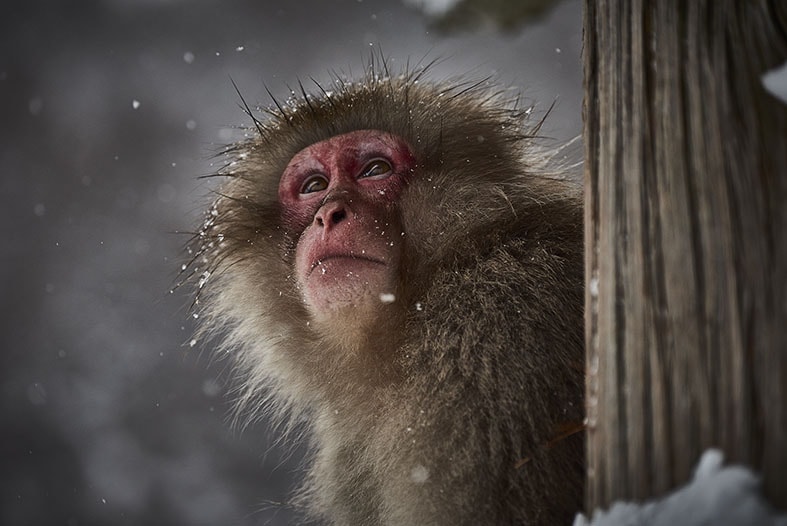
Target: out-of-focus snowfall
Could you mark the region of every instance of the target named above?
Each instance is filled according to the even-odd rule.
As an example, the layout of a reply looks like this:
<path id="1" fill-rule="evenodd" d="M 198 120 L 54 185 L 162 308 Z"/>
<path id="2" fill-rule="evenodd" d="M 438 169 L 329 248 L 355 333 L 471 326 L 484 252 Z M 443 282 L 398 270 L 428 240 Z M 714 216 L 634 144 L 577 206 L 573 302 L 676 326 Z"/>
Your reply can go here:
<path id="1" fill-rule="evenodd" d="M 248 101 L 269 104 L 264 85 L 281 98 L 298 79 L 327 79 L 329 70 L 360 74 L 373 45 L 390 59 L 391 67 L 443 56 L 433 73 L 437 78 L 465 74 L 478 78 L 495 75 L 503 86 L 516 86 L 542 110 L 558 101 L 543 132 L 561 141 L 580 134 L 581 72 L 581 7 L 578 0 L 546 3 L 518 25 L 505 13 L 482 20 L 470 31 L 467 18 L 446 16 L 457 11 L 455 0 L 426 8 L 419 2 L 359 0 L 276 2 L 185 0 L 89 0 L 82 2 L 27 0 L 0 4 L 0 158 L 2 322 L 0 434 L 0 525 L 229 525 L 288 524 L 293 518 L 286 499 L 299 477 L 302 450 L 274 444 L 277 434 L 263 422 L 235 431 L 226 423 L 229 405 L 227 363 L 212 359 L 210 348 L 188 345 L 193 327 L 188 317 L 188 293 L 168 293 L 176 278 L 187 236 L 175 232 L 192 230 L 209 198 L 209 184 L 197 178 L 212 171 L 211 156 L 236 135 L 235 126 L 247 124 L 230 79 L 235 81 Z"/>

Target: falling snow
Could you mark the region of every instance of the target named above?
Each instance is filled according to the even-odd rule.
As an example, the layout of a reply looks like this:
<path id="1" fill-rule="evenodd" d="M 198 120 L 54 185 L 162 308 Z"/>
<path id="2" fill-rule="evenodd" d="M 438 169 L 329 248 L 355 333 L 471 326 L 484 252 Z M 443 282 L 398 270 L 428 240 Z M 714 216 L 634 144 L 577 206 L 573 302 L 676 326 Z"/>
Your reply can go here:
<path id="1" fill-rule="evenodd" d="M 424 466 L 419 464 L 412 468 L 410 473 L 410 477 L 413 482 L 417 484 L 422 484 L 426 482 L 429 478 L 429 470 Z"/>
<path id="2" fill-rule="evenodd" d="M 395 295 L 391 293 L 381 293 L 379 297 L 381 302 L 383 303 L 387 303 L 387 304 L 395 302 Z"/>

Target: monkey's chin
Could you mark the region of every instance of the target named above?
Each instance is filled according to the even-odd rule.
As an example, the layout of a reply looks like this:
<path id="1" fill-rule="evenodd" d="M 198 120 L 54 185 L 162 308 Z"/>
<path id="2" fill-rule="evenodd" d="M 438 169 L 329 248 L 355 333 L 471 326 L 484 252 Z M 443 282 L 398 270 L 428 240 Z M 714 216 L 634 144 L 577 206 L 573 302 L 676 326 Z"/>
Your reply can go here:
<path id="1" fill-rule="evenodd" d="M 394 272 L 387 264 L 378 261 L 344 257 L 330 259 L 317 264 L 301 285 L 305 301 L 315 319 L 330 319 L 340 315 L 345 318 L 344 325 L 348 323 L 347 316 L 358 316 L 360 321 L 368 315 L 372 315 L 396 301 Z"/>

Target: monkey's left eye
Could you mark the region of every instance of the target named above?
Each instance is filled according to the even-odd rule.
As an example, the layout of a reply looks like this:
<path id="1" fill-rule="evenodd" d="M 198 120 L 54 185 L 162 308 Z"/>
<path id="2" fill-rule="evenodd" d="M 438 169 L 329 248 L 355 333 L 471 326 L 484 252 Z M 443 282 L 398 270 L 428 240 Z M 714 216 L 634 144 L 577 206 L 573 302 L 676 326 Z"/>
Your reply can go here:
<path id="1" fill-rule="evenodd" d="M 392 166 L 386 161 L 382 159 L 375 159 L 367 164 L 362 171 L 359 178 L 376 177 L 389 175 L 392 171 Z"/>
<path id="2" fill-rule="evenodd" d="M 303 194 L 318 192 L 324 190 L 328 187 L 328 181 L 326 177 L 321 174 L 315 174 L 307 179 L 302 185 L 300 193 Z"/>

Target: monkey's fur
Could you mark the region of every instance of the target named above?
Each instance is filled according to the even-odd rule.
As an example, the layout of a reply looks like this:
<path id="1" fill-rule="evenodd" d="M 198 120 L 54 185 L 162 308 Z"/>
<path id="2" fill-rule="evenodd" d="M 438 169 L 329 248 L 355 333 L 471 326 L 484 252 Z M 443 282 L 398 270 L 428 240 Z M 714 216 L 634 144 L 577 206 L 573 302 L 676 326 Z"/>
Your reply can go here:
<path id="1" fill-rule="evenodd" d="M 228 149 L 227 180 L 198 237 L 200 244 L 191 270 L 202 277 L 197 302 L 205 333 L 221 333 L 223 349 L 232 353 L 240 377 L 242 410 L 265 409 L 288 421 L 308 422 L 314 455 L 308 480 L 299 494 L 309 517 L 345 525 L 568 524 L 582 505 L 584 452 L 583 433 L 564 433 L 568 426 L 581 426 L 584 413 L 582 211 L 576 188 L 550 174 L 544 154 L 532 143 L 538 124 L 528 131 L 517 105 L 479 85 L 427 83 L 415 72 L 391 79 L 373 73 L 357 84 L 334 79 L 333 94 L 321 89 L 275 106 L 262 121 L 255 118 L 254 136 Z M 294 248 L 300 232 L 285 232 L 277 192 L 280 177 L 292 156 L 303 148 L 341 133 L 369 129 L 390 132 L 408 141 L 418 164 L 400 203 L 405 244 L 402 283 L 393 306 L 399 315 L 380 321 L 375 333 L 348 324 L 318 335 L 297 289 L 293 269 Z"/>

